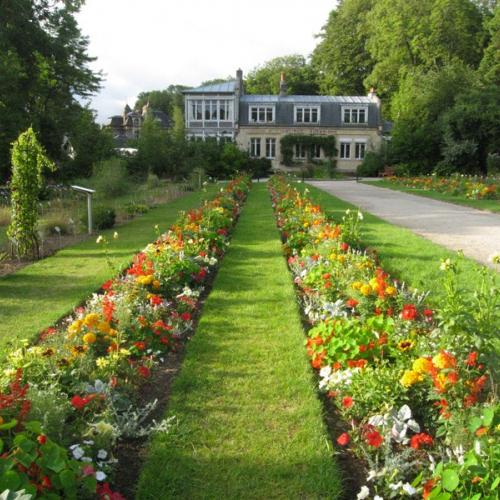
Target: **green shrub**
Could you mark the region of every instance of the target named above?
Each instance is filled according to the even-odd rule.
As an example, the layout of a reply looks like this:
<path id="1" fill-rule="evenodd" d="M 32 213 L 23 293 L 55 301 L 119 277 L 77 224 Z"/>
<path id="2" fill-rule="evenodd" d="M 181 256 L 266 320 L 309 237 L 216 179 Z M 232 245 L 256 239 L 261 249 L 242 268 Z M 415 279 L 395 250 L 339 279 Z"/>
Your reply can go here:
<path id="1" fill-rule="evenodd" d="M 382 154 L 369 151 L 371 152 L 367 152 L 363 161 L 357 168 L 357 175 L 363 177 L 374 177 L 378 176 L 378 173 L 383 170 L 384 166 L 384 160 Z"/>
<path id="2" fill-rule="evenodd" d="M 160 186 L 161 182 L 159 178 L 156 174 L 152 173 L 149 173 L 146 180 L 146 186 L 149 188 L 155 188 Z"/>
<path id="3" fill-rule="evenodd" d="M 96 164 L 93 175 L 89 180 L 90 183 L 97 192 L 97 195 L 106 198 L 119 196 L 127 193 L 130 187 L 130 177 L 127 170 L 126 161 L 119 158 L 113 158 Z"/>
<path id="4" fill-rule="evenodd" d="M 38 228 L 40 232 L 46 236 L 58 234 L 65 235 L 74 234 L 76 230 L 75 222 L 68 213 L 60 212 L 58 213 L 53 213 L 49 214 L 39 221 Z"/>
<path id="5" fill-rule="evenodd" d="M 264 158 L 248 158 L 247 169 L 251 173 L 253 178 L 258 178 L 267 177 L 271 175 L 272 169 L 272 163 L 270 159 Z"/>
<path id="6" fill-rule="evenodd" d="M 93 229 L 108 229 L 113 227 L 115 223 L 116 219 L 116 214 L 115 209 L 101 206 L 93 207 Z M 86 213 L 82 219 L 82 223 L 88 228 L 88 218 Z"/>
<path id="7" fill-rule="evenodd" d="M 11 220 L 11 209 L 8 207 L 0 207 L 0 226 L 6 226 L 10 224 Z"/>
<path id="8" fill-rule="evenodd" d="M 132 216 L 136 215 L 140 215 L 148 212 L 149 211 L 149 207 L 148 206 L 144 204 L 132 201 L 128 203 L 127 203 L 124 208 L 128 215 Z"/>
<path id="9" fill-rule="evenodd" d="M 488 160 L 487 165 L 488 171 L 488 175 L 496 175 L 500 174 L 500 154 L 496 153 L 488 155 Z M 1 217 L 1 211 L 0 213 L 0 219 Z"/>

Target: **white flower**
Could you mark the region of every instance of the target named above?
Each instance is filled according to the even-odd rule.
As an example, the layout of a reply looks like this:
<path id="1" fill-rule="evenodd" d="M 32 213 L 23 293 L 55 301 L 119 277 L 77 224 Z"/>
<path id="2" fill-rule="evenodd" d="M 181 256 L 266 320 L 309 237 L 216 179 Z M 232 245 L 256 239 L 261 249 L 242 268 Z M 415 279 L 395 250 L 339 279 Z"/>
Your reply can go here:
<path id="1" fill-rule="evenodd" d="M 358 220 L 362 221 L 363 220 L 363 216 L 362 212 L 358 211 Z"/>
<path id="2" fill-rule="evenodd" d="M 92 458 L 90 457 L 83 456 L 81 459 L 82 462 L 91 463 L 92 463 Z"/>
<path id="3" fill-rule="evenodd" d="M 384 500 L 383 497 L 378 496 L 380 495 L 375 495 L 374 498 L 374 500 Z"/>
<path id="4" fill-rule="evenodd" d="M 75 459 L 78 460 L 82 458 L 85 455 L 85 451 L 78 445 L 76 445 L 72 450 L 72 454 Z"/>
<path id="5" fill-rule="evenodd" d="M 367 480 L 368 482 L 376 478 L 377 476 L 377 475 L 376 471 L 372 470 L 370 470 L 368 475 Z"/>
<path id="6" fill-rule="evenodd" d="M 413 486 L 408 483 L 405 483 L 402 487 L 402 488 L 405 492 L 406 493 L 411 496 L 415 495 L 417 492 L 417 491 Z"/>
<path id="7" fill-rule="evenodd" d="M 357 500 L 363 500 L 369 497 L 370 492 L 367 486 L 362 486 L 360 491 L 357 495 Z"/>
<path id="8" fill-rule="evenodd" d="M 85 440 L 84 439 L 83 444 L 87 445 L 92 446 L 94 445 L 94 441 L 92 440 Z"/>
<path id="9" fill-rule="evenodd" d="M 396 491 L 400 489 L 403 485 L 402 481 L 397 482 L 399 483 L 395 483 L 389 484 L 389 488 L 394 491 Z"/>
<path id="10" fill-rule="evenodd" d="M 476 440 L 474 443 L 474 450 L 476 454 L 477 455 L 481 455 L 481 444 L 479 440 Z"/>
<path id="11" fill-rule="evenodd" d="M 101 235 L 100 234 L 96 240 L 96 243 L 99 244 L 100 244 L 104 241 L 104 237 Z"/>
<path id="12" fill-rule="evenodd" d="M 445 271 L 449 270 L 452 266 L 452 263 L 450 259 L 448 257 L 446 260 L 442 260 L 440 265 L 440 269 L 441 271 Z"/>
<path id="13" fill-rule="evenodd" d="M 97 471 L 95 476 L 97 481 L 101 481 L 105 480 L 107 476 L 106 475 L 105 473 L 101 471 Z"/>
<path id="14" fill-rule="evenodd" d="M 97 458 L 102 460 L 106 459 L 106 458 L 108 454 L 106 450 L 102 449 L 101 449 L 98 451 Z"/>
<path id="15" fill-rule="evenodd" d="M 118 239 L 119 235 L 117 231 L 116 230 L 113 234 L 113 239 L 116 239 L 114 240 Z"/>

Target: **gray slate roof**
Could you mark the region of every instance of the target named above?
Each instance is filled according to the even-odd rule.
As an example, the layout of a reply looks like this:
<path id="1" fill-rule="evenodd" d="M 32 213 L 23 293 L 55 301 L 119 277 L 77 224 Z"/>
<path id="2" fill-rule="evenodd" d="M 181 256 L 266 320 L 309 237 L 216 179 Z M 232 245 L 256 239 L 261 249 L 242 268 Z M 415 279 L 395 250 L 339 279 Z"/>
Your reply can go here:
<path id="1" fill-rule="evenodd" d="M 280 96 L 278 95 L 243 95 L 240 100 L 241 103 L 251 104 L 254 103 L 275 103 L 279 102 L 284 103 L 336 103 L 359 104 L 368 104 L 372 103 L 371 99 L 367 96 L 319 96 L 297 95 Z"/>
<path id="2" fill-rule="evenodd" d="M 196 93 L 234 93 L 236 85 L 236 80 L 233 81 L 230 81 L 222 83 L 202 86 L 196 88 L 183 91 L 183 93 L 187 94 Z"/>

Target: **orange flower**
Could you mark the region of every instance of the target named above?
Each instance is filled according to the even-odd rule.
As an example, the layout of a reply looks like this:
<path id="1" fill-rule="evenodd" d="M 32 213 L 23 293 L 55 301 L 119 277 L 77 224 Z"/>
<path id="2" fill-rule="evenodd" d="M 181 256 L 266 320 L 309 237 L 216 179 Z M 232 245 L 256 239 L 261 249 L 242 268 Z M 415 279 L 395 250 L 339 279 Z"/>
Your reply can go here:
<path id="1" fill-rule="evenodd" d="M 432 358 L 433 363 L 437 368 L 444 369 L 454 368 L 456 365 L 456 361 L 455 357 L 446 351 L 442 350 L 437 355 Z"/>

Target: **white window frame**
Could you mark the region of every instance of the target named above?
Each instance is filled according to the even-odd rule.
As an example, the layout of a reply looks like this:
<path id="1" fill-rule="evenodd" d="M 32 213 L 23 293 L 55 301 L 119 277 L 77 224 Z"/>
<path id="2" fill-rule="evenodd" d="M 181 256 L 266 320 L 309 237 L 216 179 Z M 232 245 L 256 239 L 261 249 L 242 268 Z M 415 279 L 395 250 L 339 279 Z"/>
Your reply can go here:
<path id="1" fill-rule="evenodd" d="M 219 121 L 229 122 L 233 122 L 233 118 L 234 108 L 232 99 L 219 99 L 217 108 L 218 112 L 218 117 Z M 226 117 L 222 118 L 221 110 L 224 110 Z"/>
<path id="2" fill-rule="evenodd" d="M 304 144 L 300 143 L 296 143 L 294 149 L 294 155 L 295 159 L 299 159 L 302 160 L 307 158 L 307 150 Z"/>
<path id="3" fill-rule="evenodd" d="M 356 161 L 357 160 L 363 160 L 366 154 L 367 148 L 367 141 L 364 139 L 356 139 L 355 141 L 355 145 L 354 152 Z M 360 154 L 361 152 L 361 145 L 362 147 L 362 154 Z"/>
<path id="4" fill-rule="evenodd" d="M 298 105 L 294 105 L 294 123 L 301 124 L 319 124 L 321 120 L 321 106 Z M 316 113 L 317 121 L 312 121 L 313 109 Z M 309 119 L 307 122 L 305 119 L 308 114 Z"/>
<path id="5" fill-rule="evenodd" d="M 265 148 L 266 158 L 271 159 L 275 159 L 276 157 L 276 138 L 266 138 L 265 141 Z"/>
<path id="6" fill-rule="evenodd" d="M 351 145 L 352 141 L 351 139 L 345 140 L 340 139 L 342 140 L 339 141 L 340 146 L 339 151 L 339 159 L 350 160 L 351 158 Z M 346 148 L 348 151 L 348 155 L 346 155 Z"/>
<path id="7" fill-rule="evenodd" d="M 218 107 L 218 100 L 216 99 L 208 99 L 204 101 L 204 114 L 203 114 L 205 123 L 206 122 L 217 122 L 219 113 Z M 209 116 L 208 119 L 206 115 L 208 111 Z M 215 116 L 214 118 L 214 114 L 215 112 Z"/>
<path id="8" fill-rule="evenodd" d="M 321 157 L 321 146 L 317 144 L 313 144 L 311 147 L 311 158 L 314 159 L 320 159 Z"/>
<path id="9" fill-rule="evenodd" d="M 349 125 L 368 125 L 368 106 L 342 106 L 342 123 Z M 359 121 L 360 111 L 364 111 L 364 121 Z M 348 116 L 348 120 L 346 122 L 346 115 Z"/>
<path id="10" fill-rule="evenodd" d="M 203 100 L 201 99 L 194 99 L 188 101 L 188 117 L 189 121 L 194 121 L 199 122 L 203 121 Z M 197 115 L 198 111 L 200 115 L 198 119 Z"/>
<path id="11" fill-rule="evenodd" d="M 275 123 L 275 106 L 271 105 L 249 105 L 248 118 L 249 123 Z M 252 119 L 253 110 L 256 110 L 256 119 Z M 269 109 L 271 112 L 271 120 L 268 120 L 268 115 Z"/>
<path id="12" fill-rule="evenodd" d="M 254 138 L 250 138 L 250 156 L 254 158 L 258 158 L 261 157 L 261 142 L 262 142 L 260 137 L 258 138 L 252 137 Z"/>

